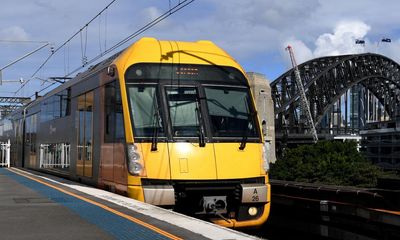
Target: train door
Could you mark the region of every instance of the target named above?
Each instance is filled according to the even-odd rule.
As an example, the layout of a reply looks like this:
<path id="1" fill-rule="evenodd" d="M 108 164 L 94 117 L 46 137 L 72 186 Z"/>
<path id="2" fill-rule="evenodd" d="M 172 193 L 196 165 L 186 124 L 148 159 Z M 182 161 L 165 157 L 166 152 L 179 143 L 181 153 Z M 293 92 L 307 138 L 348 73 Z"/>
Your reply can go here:
<path id="1" fill-rule="evenodd" d="M 37 164 L 36 151 L 36 144 L 37 124 L 37 114 L 34 114 L 25 118 L 25 134 L 24 161 L 23 166 L 33 168 L 37 167 L 36 164 Z"/>
<path id="2" fill-rule="evenodd" d="M 119 85 L 117 81 L 113 81 L 113 82 L 106 84 L 104 88 L 104 118 L 103 122 L 104 138 L 101 148 L 101 175 L 102 179 L 110 183 L 111 182 L 126 185 L 126 165 L 125 156 L 124 133 L 124 128 L 122 110 L 122 103 Z"/>
<path id="3" fill-rule="evenodd" d="M 12 142 L 11 149 L 12 152 L 11 157 L 11 166 L 18 167 L 24 167 L 24 160 L 23 162 L 24 156 L 24 148 L 23 150 L 24 144 L 24 122 L 22 118 L 14 121 L 15 137 L 14 142 Z"/>
<path id="4" fill-rule="evenodd" d="M 94 95 L 92 91 L 78 97 L 78 129 L 77 133 L 78 143 L 77 150 L 78 156 L 76 166 L 77 171 L 77 175 L 87 177 L 92 177 L 93 145 L 93 97 Z"/>

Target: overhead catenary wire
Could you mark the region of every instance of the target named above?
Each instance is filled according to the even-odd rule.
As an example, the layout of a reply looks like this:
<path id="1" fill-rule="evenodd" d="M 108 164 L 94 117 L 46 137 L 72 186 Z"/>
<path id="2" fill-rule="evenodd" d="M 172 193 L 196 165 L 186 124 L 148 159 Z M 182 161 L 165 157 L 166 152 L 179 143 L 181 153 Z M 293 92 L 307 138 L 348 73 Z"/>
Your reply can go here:
<path id="1" fill-rule="evenodd" d="M 92 63 L 100 59 L 106 55 L 117 49 L 131 40 L 149 29 L 153 27 L 162 21 L 180 10 L 195 1 L 196 0 L 183 0 L 178 3 L 167 11 L 134 32 L 119 42 L 93 58 L 87 61 L 85 65 L 80 66 L 67 74 L 63 77 L 68 77 L 77 72 L 81 69 L 87 65 Z M 54 82 L 49 85 L 39 90 L 38 93 L 40 93 L 49 88 L 58 82 Z M 33 94 L 31 97 L 35 96 L 35 94 Z M 55 49 L 58 50 L 59 48 Z"/>
<path id="2" fill-rule="evenodd" d="M 110 7 L 116 0 L 113 0 L 96 15 L 91 19 L 81 28 L 69 38 L 62 44 L 53 51 L 51 53 L 45 60 L 35 71 L 31 76 L 14 94 L 14 96 L 26 86 L 26 85 L 30 80 L 30 79 L 34 78 L 39 71 L 43 68 L 52 57 L 53 56 L 62 48 L 66 45 L 74 38 L 84 30 L 90 24 L 98 17 Z M 28 42 L 30 41 L 25 41 Z"/>
<path id="3" fill-rule="evenodd" d="M 195 1 L 196 0 L 185 0 L 180 2 L 176 5 L 165 12 L 155 19 L 145 25 L 136 31 L 119 42 L 106 50 L 102 53 L 87 61 L 87 64 L 79 67 L 74 70 L 66 75 L 65 77 L 67 77 L 75 73 L 87 65 L 92 63 L 103 57 L 109 53 L 117 49 L 131 40 L 149 29 L 153 27 L 165 19 L 191 3 Z"/>
<path id="4" fill-rule="evenodd" d="M 41 41 L 25 40 L 0 40 L 0 43 L 25 43 L 29 44 L 34 43 L 40 43 L 44 44 L 49 42 L 47 41 Z"/>

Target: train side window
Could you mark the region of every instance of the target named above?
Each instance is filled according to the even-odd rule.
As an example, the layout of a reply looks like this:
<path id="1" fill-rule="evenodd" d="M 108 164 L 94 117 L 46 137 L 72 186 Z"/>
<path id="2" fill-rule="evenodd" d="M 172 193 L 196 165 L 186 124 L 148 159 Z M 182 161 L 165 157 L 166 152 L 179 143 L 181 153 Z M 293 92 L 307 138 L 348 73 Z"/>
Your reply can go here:
<path id="1" fill-rule="evenodd" d="M 114 107 L 115 115 L 115 141 L 118 142 L 124 141 L 125 137 L 125 131 L 124 127 L 123 116 L 122 101 L 121 97 L 119 84 L 116 84 L 115 93 L 115 103 Z"/>
<path id="2" fill-rule="evenodd" d="M 104 108 L 105 113 L 105 117 L 104 122 L 105 123 L 104 130 L 104 142 L 107 143 L 119 142 L 124 140 L 124 127 L 123 122 L 122 103 L 119 85 L 115 80 L 105 86 L 105 92 L 104 96 L 105 96 L 104 102 L 105 110 Z"/>
<path id="3" fill-rule="evenodd" d="M 114 142 L 114 132 L 115 118 L 115 114 L 113 114 L 113 107 L 115 100 L 115 82 L 113 82 L 106 85 L 105 86 L 105 92 L 104 97 L 105 95 L 104 104 L 105 117 L 104 122 L 105 122 L 104 131 L 104 142 L 106 143 L 110 143 Z"/>
<path id="4" fill-rule="evenodd" d="M 71 106 L 70 102 L 71 96 L 71 92 L 70 88 L 68 88 L 48 98 L 42 102 L 41 106 L 41 110 L 40 121 L 44 122 L 52 120 L 59 118 L 65 117 L 70 115 L 70 110 Z"/>

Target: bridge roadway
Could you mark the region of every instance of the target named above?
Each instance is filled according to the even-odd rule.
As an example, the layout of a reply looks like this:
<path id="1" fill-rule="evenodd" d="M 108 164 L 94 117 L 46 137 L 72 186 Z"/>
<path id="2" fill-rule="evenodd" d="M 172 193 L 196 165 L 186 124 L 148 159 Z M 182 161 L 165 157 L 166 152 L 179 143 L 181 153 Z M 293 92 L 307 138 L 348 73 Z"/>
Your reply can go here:
<path id="1" fill-rule="evenodd" d="M 164 239 L 256 239 L 252 236 L 160 208 L 112 193 L 48 175 L 14 168 L 0 168 L 0 239 L 100 239 L 150 239 L 155 240 Z"/>

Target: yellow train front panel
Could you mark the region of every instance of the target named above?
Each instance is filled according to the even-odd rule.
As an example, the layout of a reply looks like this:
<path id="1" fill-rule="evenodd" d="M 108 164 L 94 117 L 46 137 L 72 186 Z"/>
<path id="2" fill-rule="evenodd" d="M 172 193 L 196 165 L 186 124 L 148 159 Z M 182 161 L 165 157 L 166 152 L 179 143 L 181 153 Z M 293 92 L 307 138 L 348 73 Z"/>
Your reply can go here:
<path id="1" fill-rule="evenodd" d="M 243 70 L 228 54 L 209 41 L 189 42 L 161 41 L 151 38 L 144 38 L 135 43 L 113 61 L 113 67 L 117 68 L 121 92 L 126 142 L 128 177 L 128 196 L 153 204 L 172 208 L 176 211 L 206 219 L 228 227 L 244 227 L 260 225 L 265 222 L 269 214 L 270 200 L 270 187 L 267 173 L 268 167 L 262 135 L 251 91 Z"/>

